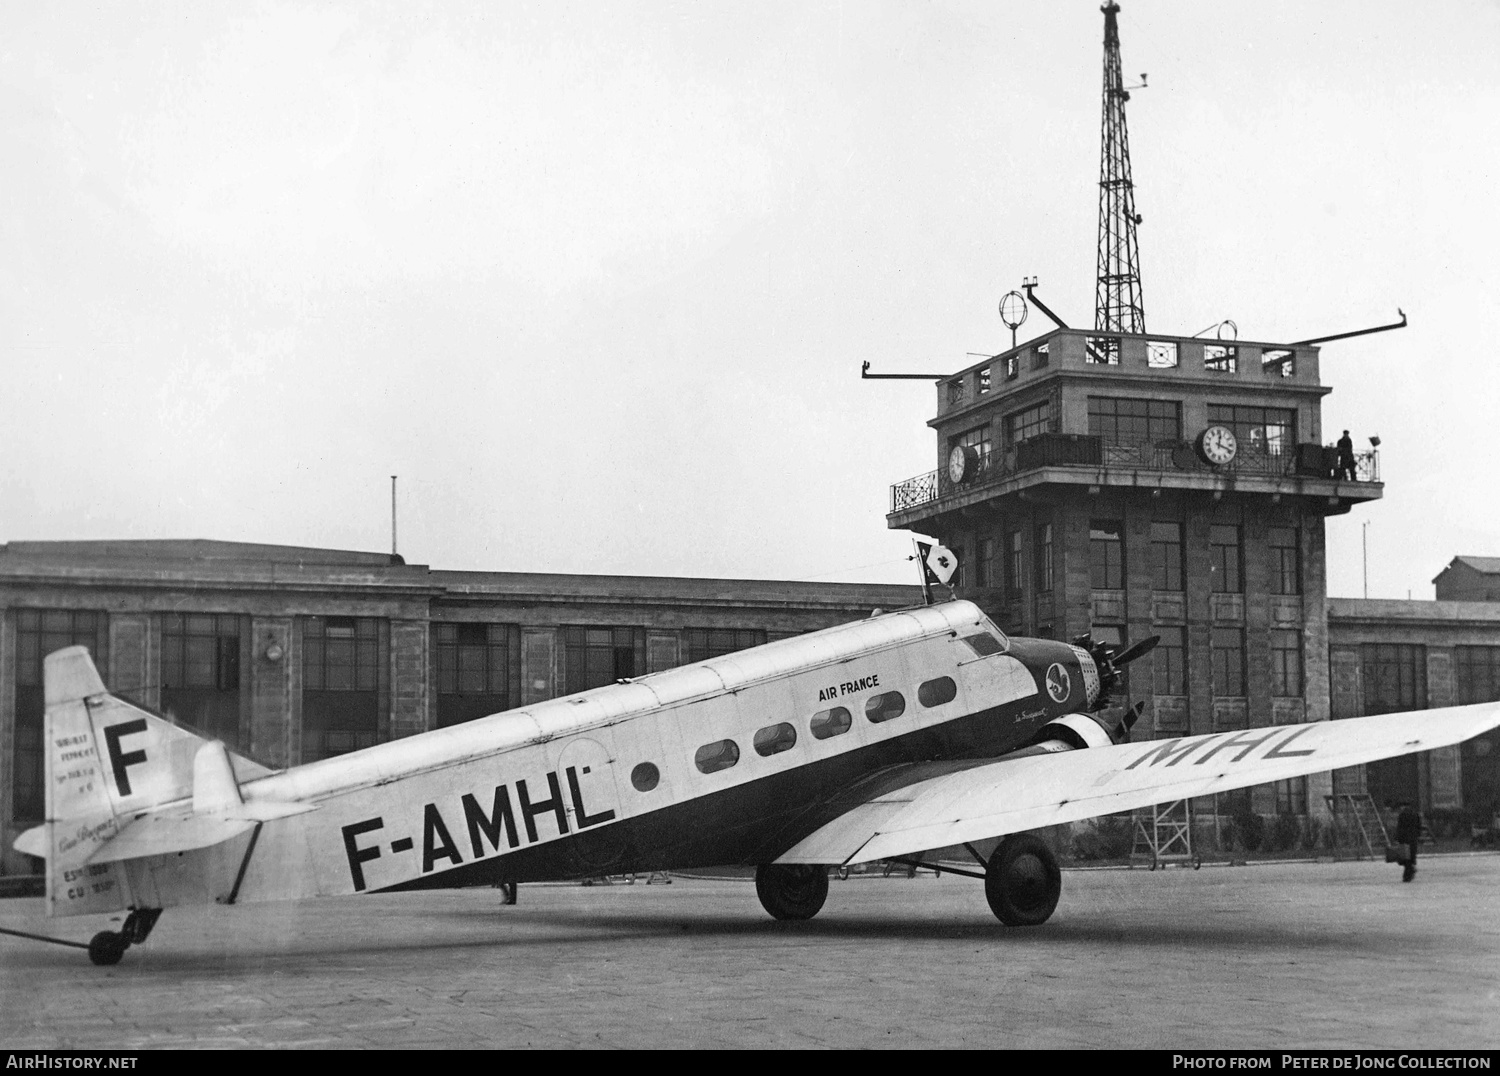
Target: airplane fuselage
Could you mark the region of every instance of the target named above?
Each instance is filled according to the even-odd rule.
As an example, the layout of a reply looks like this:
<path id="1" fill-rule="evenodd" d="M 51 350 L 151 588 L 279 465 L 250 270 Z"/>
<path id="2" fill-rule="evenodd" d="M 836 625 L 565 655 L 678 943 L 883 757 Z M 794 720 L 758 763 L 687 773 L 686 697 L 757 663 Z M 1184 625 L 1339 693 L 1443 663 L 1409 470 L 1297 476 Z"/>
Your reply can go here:
<path id="1" fill-rule="evenodd" d="M 302 802 L 317 809 L 271 822 L 213 847 L 125 863 L 133 903 L 162 907 L 195 900 L 235 901 L 584 877 L 612 873 L 715 865 L 768 863 L 843 810 L 840 796 L 894 768 L 932 760 L 991 759 L 1027 744 L 1051 719 L 1086 710 L 1099 689 L 1097 671 L 1085 651 L 1050 640 L 1007 639 L 970 603 L 954 602 L 875 617 L 310 764 L 243 784 L 245 802 Z M 132 738 L 106 735 L 113 769 L 131 754 Z"/>

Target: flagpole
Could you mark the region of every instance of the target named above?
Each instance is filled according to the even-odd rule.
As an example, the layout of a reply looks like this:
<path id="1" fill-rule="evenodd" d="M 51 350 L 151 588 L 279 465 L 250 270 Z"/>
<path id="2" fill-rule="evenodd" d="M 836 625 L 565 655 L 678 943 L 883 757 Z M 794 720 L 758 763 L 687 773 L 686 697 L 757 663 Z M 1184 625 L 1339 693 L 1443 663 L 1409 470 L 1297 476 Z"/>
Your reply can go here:
<path id="1" fill-rule="evenodd" d="M 928 580 L 928 569 L 921 544 L 914 537 L 913 542 L 921 586 L 924 605 L 932 605 L 933 601 Z"/>

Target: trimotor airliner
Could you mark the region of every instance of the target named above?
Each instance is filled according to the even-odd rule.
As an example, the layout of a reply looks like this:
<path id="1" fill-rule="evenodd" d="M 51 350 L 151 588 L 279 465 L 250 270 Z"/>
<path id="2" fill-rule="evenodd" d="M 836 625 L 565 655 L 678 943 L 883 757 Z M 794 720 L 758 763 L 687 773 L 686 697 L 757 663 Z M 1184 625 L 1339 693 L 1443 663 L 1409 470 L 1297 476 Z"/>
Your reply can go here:
<path id="1" fill-rule="evenodd" d="M 1131 743 L 1128 730 L 1139 710 L 1119 705 L 1123 665 L 1147 652 L 1154 639 L 1123 650 L 1090 640 L 1010 639 L 971 602 L 952 600 L 901 610 L 275 772 L 107 692 L 85 648 L 65 648 L 45 658 L 46 822 L 19 837 L 15 848 L 46 860 L 47 910 L 52 917 L 126 913 L 121 929 L 99 931 L 87 945 L 94 963 L 112 964 L 150 933 L 163 908 L 563 879 L 731 864 L 753 866 L 759 902 L 776 919 L 810 919 L 826 901 L 830 871 L 869 861 L 922 862 L 923 852 L 955 846 L 972 852 L 978 877 L 994 915 L 1010 926 L 1045 923 L 1059 902 L 1061 871 L 1038 828 L 1459 743 L 1500 724 L 1500 703 Z"/>

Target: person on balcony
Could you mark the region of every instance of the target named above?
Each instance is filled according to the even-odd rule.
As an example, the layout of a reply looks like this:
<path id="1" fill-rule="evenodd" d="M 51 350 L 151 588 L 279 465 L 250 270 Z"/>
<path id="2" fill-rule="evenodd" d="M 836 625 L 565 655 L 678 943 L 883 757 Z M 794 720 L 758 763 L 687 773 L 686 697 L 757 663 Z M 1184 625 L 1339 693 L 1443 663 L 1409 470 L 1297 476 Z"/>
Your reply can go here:
<path id="1" fill-rule="evenodd" d="M 1352 440 L 1349 432 L 1346 428 L 1337 443 L 1338 462 L 1336 475 L 1337 479 L 1342 480 L 1346 477 L 1351 481 L 1356 479 L 1356 464 Z"/>

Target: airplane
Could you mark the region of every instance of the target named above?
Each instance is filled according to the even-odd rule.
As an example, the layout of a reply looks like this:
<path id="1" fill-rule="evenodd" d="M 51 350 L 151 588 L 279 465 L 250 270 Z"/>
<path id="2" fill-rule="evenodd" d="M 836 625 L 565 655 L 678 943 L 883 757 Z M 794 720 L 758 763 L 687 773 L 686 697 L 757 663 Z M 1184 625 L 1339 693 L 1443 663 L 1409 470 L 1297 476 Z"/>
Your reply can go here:
<path id="1" fill-rule="evenodd" d="M 923 865 L 926 851 L 964 846 L 976 861 L 974 871 L 943 863 L 940 869 L 981 879 L 991 911 L 1007 926 L 1038 926 L 1054 913 L 1062 886 L 1058 861 L 1034 829 L 1459 743 L 1500 724 L 1500 703 L 1131 742 L 1128 734 L 1142 708 L 1117 706 L 1125 666 L 1151 649 L 1154 637 L 1120 649 L 1085 636 L 1070 642 L 1007 636 L 970 601 L 950 600 L 891 612 L 275 772 L 107 692 L 84 646 L 62 649 L 45 657 L 46 820 L 16 840 L 17 850 L 46 860 L 46 912 L 57 917 L 128 911 L 120 930 L 102 930 L 86 945 L 93 963 L 110 966 L 147 937 L 166 907 L 562 880 L 735 864 L 753 866 L 759 903 L 777 920 L 805 920 L 817 914 L 828 896 L 830 871 L 876 860 Z"/>

